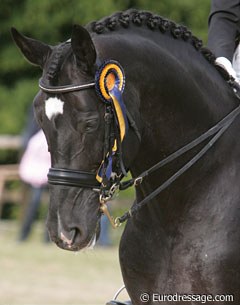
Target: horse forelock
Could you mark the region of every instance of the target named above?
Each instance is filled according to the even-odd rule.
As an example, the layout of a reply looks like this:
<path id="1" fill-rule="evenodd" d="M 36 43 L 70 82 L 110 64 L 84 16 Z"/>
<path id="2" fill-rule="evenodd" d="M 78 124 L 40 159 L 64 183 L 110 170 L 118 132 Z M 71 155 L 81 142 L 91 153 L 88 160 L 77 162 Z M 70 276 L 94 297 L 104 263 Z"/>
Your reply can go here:
<path id="1" fill-rule="evenodd" d="M 46 72 L 46 77 L 53 85 L 57 80 L 57 78 L 61 67 L 64 61 L 65 61 L 66 55 L 69 50 L 69 41 L 65 41 L 67 42 L 64 42 L 55 47 L 55 49 L 51 58 L 51 60 Z"/>

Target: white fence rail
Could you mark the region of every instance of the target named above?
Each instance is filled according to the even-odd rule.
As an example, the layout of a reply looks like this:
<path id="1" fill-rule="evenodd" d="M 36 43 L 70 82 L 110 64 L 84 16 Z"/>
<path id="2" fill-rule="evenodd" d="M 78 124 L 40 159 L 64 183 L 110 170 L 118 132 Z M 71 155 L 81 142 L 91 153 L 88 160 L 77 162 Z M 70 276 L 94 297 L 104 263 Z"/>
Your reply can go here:
<path id="1" fill-rule="evenodd" d="M 2 164 L 4 165 L 0 165 L 0 219 L 2 214 L 4 191 L 5 187 L 5 183 L 8 181 L 21 179 L 20 178 L 18 173 L 18 169 L 19 165 L 17 164 Z M 21 147 L 22 140 L 21 136 L 4 135 L 0 135 L 0 150 L 8 149 L 19 150 Z"/>
<path id="2" fill-rule="evenodd" d="M 0 135 L 0 149 L 16 149 L 16 150 L 20 149 L 22 141 L 22 137 L 17 135 L 18 136 L 8 135 Z"/>

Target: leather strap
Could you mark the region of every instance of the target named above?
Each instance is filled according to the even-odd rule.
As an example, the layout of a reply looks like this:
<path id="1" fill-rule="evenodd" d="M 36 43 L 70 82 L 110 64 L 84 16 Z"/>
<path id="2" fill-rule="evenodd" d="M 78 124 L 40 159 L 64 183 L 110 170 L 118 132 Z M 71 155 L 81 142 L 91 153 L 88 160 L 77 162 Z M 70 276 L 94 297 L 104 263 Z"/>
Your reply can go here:
<path id="1" fill-rule="evenodd" d="M 70 170 L 58 168 L 51 168 L 49 169 L 48 178 L 48 183 L 52 185 L 62 185 L 67 186 L 82 187 L 89 188 L 100 189 L 100 184 L 96 179 L 96 175 L 95 173 L 80 171 L 74 170 Z"/>

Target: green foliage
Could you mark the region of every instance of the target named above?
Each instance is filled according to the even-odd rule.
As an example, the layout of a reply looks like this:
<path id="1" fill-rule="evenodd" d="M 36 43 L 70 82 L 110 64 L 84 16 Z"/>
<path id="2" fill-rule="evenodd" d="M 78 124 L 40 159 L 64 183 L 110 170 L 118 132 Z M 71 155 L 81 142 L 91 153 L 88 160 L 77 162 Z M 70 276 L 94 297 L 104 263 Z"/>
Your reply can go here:
<path id="1" fill-rule="evenodd" d="M 0 122 L 4 122 L 4 124 L 1 124 L 1 133 L 6 133 L 17 134 L 21 133 L 22 128 L 24 125 L 28 111 L 29 104 L 32 102 L 34 96 L 38 90 L 37 85 L 37 79 L 24 79 L 20 78 L 14 85 L 10 87 L 4 86 L 0 86 L 0 95 L 1 105 L 0 118 Z"/>
<path id="2" fill-rule="evenodd" d="M 207 37 L 207 26 L 208 16 L 210 9 L 210 0 L 203 0 L 199 1 L 195 0 L 183 0 L 179 1 L 175 0 L 136 0 L 132 1 L 136 8 L 148 10 L 188 27 L 194 34 L 205 41 Z"/>
<path id="3" fill-rule="evenodd" d="M 27 109 L 32 101 L 37 91 L 37 81 L 41 74 L 40 69 L 30 66 L 23 58 L 11 39 L 10 28 L 12 25 L 26 35 L 51 44 L 55 44 L 60 41 L 64 41 L 69 38 L 71 31 L 72 24 L 76 23 L 85 24 L 89 22 L 111 14 L 116 11 L 123 10 L 132 7 L 149 10 L 173 20 L 179 23 L 187 25 L 193 32 L 196 36 L 200 36 L 206 43 L 207 25 L 207 18 L 210 4 L 208 0 L 183 0 L 179 1 L 175 0 L 82 0 L 20 0 L 16 2 L 15 0 L 1 0 L 0 5 L 0 98 L 0 133 L 4 133 L 19 134 L 23 128 Z"/>

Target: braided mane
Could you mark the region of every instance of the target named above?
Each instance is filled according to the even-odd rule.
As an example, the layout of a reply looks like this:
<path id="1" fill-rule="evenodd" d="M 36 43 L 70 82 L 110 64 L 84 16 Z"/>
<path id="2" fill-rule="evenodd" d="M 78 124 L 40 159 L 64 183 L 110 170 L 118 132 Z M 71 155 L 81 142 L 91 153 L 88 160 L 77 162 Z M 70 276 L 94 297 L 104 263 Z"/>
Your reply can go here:
<path id="1" fill-rule="evenodd" d="M 131 24 L 139 27 L 146 26 L 153 31 L 158 31 L 163 34 L 166 33 L 170 34 L 173 38 L 177 39 L 181 39 L 193 45 L 195 49 L 201 52 L 209 62 L 213 64 L 215 60 L 215 57 L 212 52 L 203 46 L 202 40 L 193 35 L 189 29 L 185 26 L 177 24 L 170 20 L 164 18 L 160 16 L 147 11 L 140 11 L 133 9 L 131 9 L 126 11 L 114 13 L 112 16 L 106 17 L 99 21 L 95 21 L 88 24 L 86 27 L 89 31 L 99 34 L 105 33 L 108 31 L 116 31 L 119 27 L 124 28 L 129 28 Z"/>
<path id="2" fill-rule="evenodd" d="M 124 28 L 127 30 L 132 24 L 138 27 L 142 27 L 144 26 L 148 28 L 152 31 L 158 31 L 163 34 L 172 36 L 174 39 L 178 39 L 190 44 L 198 51 L 213 65 L 215 61 L 215 57 L 211 51 L 203 46 L 202 40 L 193 35 L 189 29 L 185 25 L 180 25 L 172 21 L 147 11 L 142 11 L 131 9 L 126 11 L 114 13 L 113 15 L 106 17 L 98 21 L 94 21 L 90 23 L 85 28 L 90 32 L 100 35 L 104 33 L 116 31 L 120 28 Z M 47 72 L 47 77 L 52 83 L 57 80 L 57 76 L 64 58 L 69 49 L 69 41 L 67 41 L 62 43 L 58 46 Z"/>

